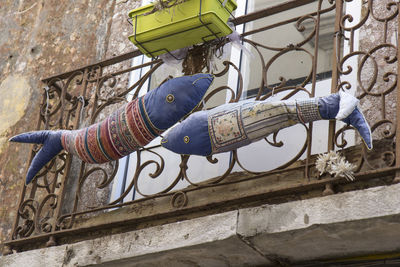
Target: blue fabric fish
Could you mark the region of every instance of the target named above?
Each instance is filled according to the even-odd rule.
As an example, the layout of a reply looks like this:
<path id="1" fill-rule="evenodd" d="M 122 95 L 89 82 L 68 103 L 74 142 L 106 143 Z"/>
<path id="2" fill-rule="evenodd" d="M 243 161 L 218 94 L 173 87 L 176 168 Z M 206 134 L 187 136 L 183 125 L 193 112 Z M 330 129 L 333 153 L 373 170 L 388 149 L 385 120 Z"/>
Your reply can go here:
<path id="1" fill-rule="evenodd" d="M 259 140 L 283 128 L 299 123 L 305 123 L 313 121 L 337 119 L 353 126 L 360 134 L 368 149 L 373 148 L 371 131 L 369 125 L 358 106 L 358 99 L 347 93 L 341 92 L 324 97 L 299 100 L 289 100 L 273 102 L 266 101 L 246 101 L 238 103 L 229 103 L 210 110 L 197 112 L 191 115 L 184 121 L 170 130 L 162 140 L 162 146 L 176 153 L 206 156 L 233 150 Z"/>
<path id="2" fill-rule="evenodd" d="M 190 76 L 185 76 L 169 80 L 140 98 L 133 100 L 116 111 L 103 121 L 83 129 L 71 131 L 66 130 L 54 131 L 47 130 L 25 133 L 12 137 L 9 141 L 16 142 L 43 144 L 42 148 L 34 157 L 26 175 L 26 184 L 30 183 L 42 167 L 63 149 L 77 156 L 84 161 L 90 163 L 102 163 L 118 159 L 144 146 L 195 109 L 213 82 L 214 76 L 210 74 L 198 74 Z"/>

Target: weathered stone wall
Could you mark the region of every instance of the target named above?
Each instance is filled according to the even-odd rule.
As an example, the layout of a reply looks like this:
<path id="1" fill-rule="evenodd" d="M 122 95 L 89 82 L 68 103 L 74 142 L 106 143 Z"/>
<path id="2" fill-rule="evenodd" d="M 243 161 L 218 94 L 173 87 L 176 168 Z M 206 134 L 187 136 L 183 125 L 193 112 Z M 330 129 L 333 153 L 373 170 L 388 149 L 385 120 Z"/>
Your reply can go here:
<path id="1" fill-rule="evenodd" d="M 395 2 L 390 0 L 383 0 L 379 1 L 374 1 L 372 7 L 372 12 L 368 13 L 368 3 L 363 3 L 361 18 L 368 16 L 368 18 L 359 31 L 359 35 L 360 45 L 359 50 L 365 53 L 359 56 L 360 70 L 358 89 L 359 95 L 367 91 L 371 94 L 366 97 L 361 101 L 362 107 L 371 126 L 385 119 L 394 123 L 384 123 L 373 132 L 373 139 L 381 139 L 390 135 L 395 132 L 397 94 L 396 87 L 397 60 L 392 60 L 396 58 L 396 54 L 398 27 L 398 23 L 396 15 L 396 6 L 390 6 L 387 4 Z M 367 59 L 363 65 L 363 59 L 367 53 L 370 53 Z M 385 29 L 385 20 L 388 20 L 387 27 Z M 381 102 L 384 97 L 385 103 Z"/>
<path id="2" fill-rule="evenodd" d="M 127 38 L 129 25 L 126 21 L 128 11 L 137 6 L 138 0 L 112 0 L 87 0 L 83 1 L 67 0 L 63 1 L 49 0 L 2 0 L 0 4 L 0 201 L 0 243 L 9 238 L 13 222 L 16 215 L 16 208 L 27 165 L 27 156 L 32 147 L 25 145 L 11 144 L 7 142 L 8 138 L 18 133 L 33 130 L 36 126 L 43 85 L 40 80 L 49 76 L 60 73 L 134 49 Z"/>

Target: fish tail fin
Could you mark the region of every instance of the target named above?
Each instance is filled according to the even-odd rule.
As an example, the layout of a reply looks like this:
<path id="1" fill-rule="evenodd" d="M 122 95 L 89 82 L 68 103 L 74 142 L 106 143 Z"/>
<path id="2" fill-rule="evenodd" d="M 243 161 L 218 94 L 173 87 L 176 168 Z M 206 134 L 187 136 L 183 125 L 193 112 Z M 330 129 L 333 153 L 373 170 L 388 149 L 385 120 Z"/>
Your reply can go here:
<path id="1" fill-rule="evenodd" d="M 52 131 L 47 130 L 41 131 L 31 132 L 20 134 L 9 139 L 9 141 L 14 142 L 26 143 L 43 144 L 43 146 L 33 159 L 27 173 L 26 178 L 26 186 L 30 183 L 43 166 L 44 166 L 63 149 L 61 142 L 62 131 Z"/>

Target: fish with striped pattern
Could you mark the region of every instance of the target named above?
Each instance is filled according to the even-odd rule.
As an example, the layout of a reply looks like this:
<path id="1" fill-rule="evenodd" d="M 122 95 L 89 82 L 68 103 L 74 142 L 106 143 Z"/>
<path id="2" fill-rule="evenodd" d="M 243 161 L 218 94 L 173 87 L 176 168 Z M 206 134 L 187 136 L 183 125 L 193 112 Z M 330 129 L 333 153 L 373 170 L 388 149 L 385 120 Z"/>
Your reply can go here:
<path id="1" fill-rule="evenodd" d="M 26 175 L 26 184 L 30 183 L 40 169 L 63 149 L 70 153 L 75 155 L 85 162 L 92 163 L 103 163 L 121 158 L 144 146 L 191 112 L 200 104 L 207 90 L 211 85 L 214 79 L 214 75 L 201 73 L 190 76 L 186 76 L 170 79 L 145 95 L 128 103 L 100 122 L 85 128 L 77 130 L 61 130 L 55 131 L 47 130 L 24 133 L 13 137 L 9 140 L 15 142 L 43 144 L 43 146 L 33 159 Z"/>

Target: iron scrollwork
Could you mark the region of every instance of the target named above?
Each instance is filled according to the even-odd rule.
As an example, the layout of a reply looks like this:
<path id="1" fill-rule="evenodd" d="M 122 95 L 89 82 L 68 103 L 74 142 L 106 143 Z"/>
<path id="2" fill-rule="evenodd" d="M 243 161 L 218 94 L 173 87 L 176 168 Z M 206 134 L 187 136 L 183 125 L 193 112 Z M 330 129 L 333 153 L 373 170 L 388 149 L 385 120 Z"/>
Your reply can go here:
<path id="1" fill-rule="evenodd" d="M 20 204 L 17 221 L 12 238 L 16 239 L 73 228 L 77 217 L 118 207 L 133 203 L 123 201 L 133 190 L 144 198 L 171 197 L 171 205 L 175 208 L 182 208 L 188 205 L 188 191 L 225 182 L 237 166 L 248 175 L 263 174 L 284 169 L 306 156 L 304 170 L 305 176 L 316 173 L 311 169 L 311 140 L 313 136 L 312 125 L 304 125 L 303 129 L 306 133 L 292 157 L 282 164 L 278 164 L 268 171 L 255 171 L 246 167 L 240 150 L 231 151 L 230 159 L 218 177 L 197 183 L 190 175 L 190 162 L 196 158 L 185 155 L 178 156 L 171 167 L 169 154 L 158 146 L 147 147 L 140 149 L 131 157 L 137 161 L 128 182 L 121 194 L 113 200 L 106 198 L 99 203 L 86 203 L 83 199 L 88 193 L 88 184 L 91 192 L 110 192 L 110 187 L 116 180 L 119 164 L 115 162 L 109 164 L 95 165 L 73 162 L 72 156 L 65 153 L 60 154 L 43 169 L 32 186 L 24 187 L 24 194 L 29 197 Z M 380 117 L 375 117 L 371 129 L 375 136 L 381 135 L 384 140 L 394 140 L 396 133 L 396 122 L 387 108 L 388 99 L 394 94 L 398 81 L 398 70 L 392 67 L 398 64 L 396 52 L 399 46 L 388 42 L 388 36 L 393 35 L 393 22 L 398 18 L 398 3 L 386 0 L 384 4 L 388 13 L 383 16 L 375 11 L 382 2 L 370 0 L 363 3 L 363 15 L 359 21 L 353 24 L 354 17 L 344 11 L 334 16 L 340 31 L 331 36 L 332 44 L 348 39 L 349 52 L 344 55 L 340 43 L 335 52 L 337 62 L 332 62 L 332 77 L 338 77 L 336 90 L 345 90 L 356 89 L 362 105 L 367 105 L 370 101 L 379 103 Z M 264 100 L 279 95 L 281 99 L 289 99 L 301 93 L 313 98 L 316 94 L 316 76 L 318 72 L 318 57 L 319 49 L 317 41 L 320 31 L 321 15 L 335 13 L 338 1 L 326 0 L 317 0 L 317 11 L 281 21 L 277 21 L 270 25 L 265 25 L 242 34 L 244 45 L 251 51 L 250 56 L 243 52 L 243 57 L 251 57 L 251 68 L 258 69 L 261 74 L 256 82 L 258 87 L 254 96 L 255 100 Z M 66 77 L 62 76 L 46 80 L 38 122 L 38 129 L 76 129 L 98 121 L 113 108 L 126 102 L 127 95 L 132 93 L 133 98 L 137 98 L 143 87 L 164 63 L 159 58 L 149 63 L 133 67 L 122 60 L 114 64 L 124 64 L 122 70 L 108 70 L 105 66 L 95 65 L 72 72 Z M 216 79 L 226 79 L 227 74 L 234 72 L 238 79 L 238 87 L 220 86 L 209 92 L 198 109 L 204 109 L 220 93 L 224 93 L 230 98 L 226 102 L 237 102 L 244 98 L 246 79 L 242 68 L 229 60 L 223 60 L 223 69 L 214 73 Z M 302 53 L 310 64 L 303 67 L 307 74 L 295 84 L 290 83 L 290 75 L 283 72 L 277 84 L 273 84 L 270 79 L 272 67 L 281 59 L 292 53 Z M 269 45 L 255 41 L 252 37 L 260 33 L 265 34 L 272 29 L 277 29 L 285 25 L 291 25 L 304 38 L 279 45 Z M 355 33 L 366 30 L 371 23 L 382 24 L 383 31 L 382 40 L 376 42 L 371 46 L 362 46 L 355 52 L 356 44 Z M 69 212 L 62 211 L 63 197 L 73 168 L 78 183 L 67 188 L 74 191 L 72 208 Z M 142 180 L 157 181 L 166 175 L 169 168 L 176 168 L 168 175 L 171 180 L 162 188 L 150 193 L 141 188 Z M 128 73 L 142 67 L 151 67 L 142 77 L 131 86 L 125 89 L 118 89 L 119 82 L 127 84 L 126 77 Z M 351 128 L 346 126 L 339 129 L 331 129 L 334 143 L 337 149 L 345 149 L 350 143 L 343 135 Z M 280 131 L 261 141 L 267 146 L 282 150 L 289 149 L 286 140 L 281 139 Z M 368 159 L 368 153 L 364 148 L 356 160 L 357 170 L 376 168 Z M 396 156 L 393 149 L 386 149 L 379 154 L 383 165 L 394 166 Z M 203 161 L 211 167 L 223 162 L 215 156 L 210 156 Z M 183 180 L 191 189 L 184 189 L 174 192 Z M 346 79 L 347 75 L 356 74 L 356 83 Z M 354 58 L 358 59 L 357 67 L 347 62 Z M 362 74 L 368 70 L 371 76 L 367 80 Z M 38 148 L 34 147 L 30 158 L 32 159 Z M 342 0 L 343 4 L 354 2 L 350 0 Z"/>

